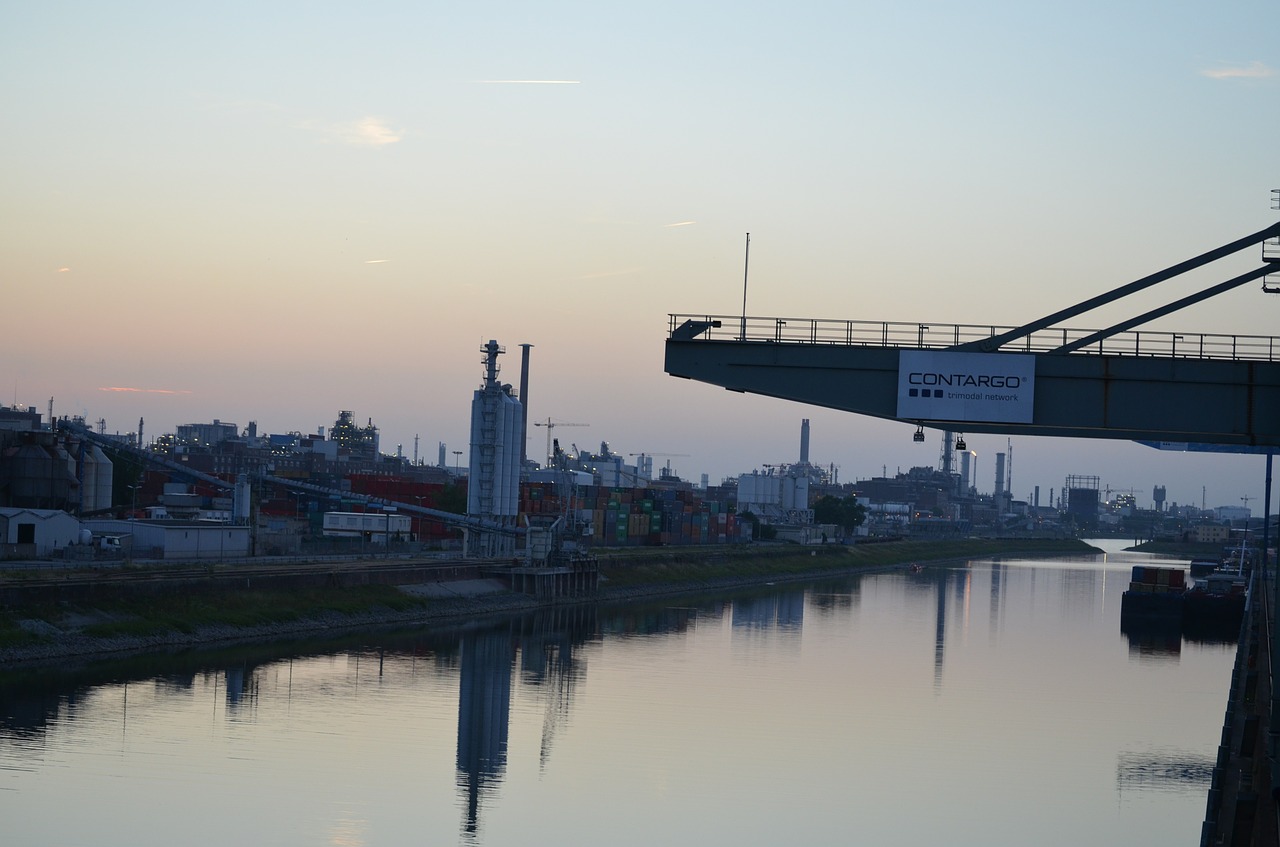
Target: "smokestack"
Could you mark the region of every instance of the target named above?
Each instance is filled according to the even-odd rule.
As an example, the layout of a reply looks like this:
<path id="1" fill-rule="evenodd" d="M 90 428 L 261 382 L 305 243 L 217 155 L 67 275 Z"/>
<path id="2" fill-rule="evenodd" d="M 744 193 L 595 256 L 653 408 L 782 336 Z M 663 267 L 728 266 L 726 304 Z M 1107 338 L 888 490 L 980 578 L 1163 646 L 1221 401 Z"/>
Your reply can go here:
<path id="1" fill-rule="evenodd" d="M 800 456 L 799 460 L 800 464 L 805 465 L 809 464 L 809 447 L 810 425 L 809 419 L 802 419 L 800 446 Z"/>
<path id="2" fill-rule="evenodd" d="M 522 407 L 521 416 L 520 463 L 520 471 L 523 472 L 527 458 L 527 443 L 528 389 L 530 348 L 534 345 L 527 343 L 519 344 L 522 350 L 519 398 Z"/>
<path id="3" fill-rule="evenodd" d="M 995 472 L 995 486 L 993 496 L 997 497 L 1004 492 L 1005 482 L 1005 453 L 996 453 L 995 462 L 996 467 Z"/>

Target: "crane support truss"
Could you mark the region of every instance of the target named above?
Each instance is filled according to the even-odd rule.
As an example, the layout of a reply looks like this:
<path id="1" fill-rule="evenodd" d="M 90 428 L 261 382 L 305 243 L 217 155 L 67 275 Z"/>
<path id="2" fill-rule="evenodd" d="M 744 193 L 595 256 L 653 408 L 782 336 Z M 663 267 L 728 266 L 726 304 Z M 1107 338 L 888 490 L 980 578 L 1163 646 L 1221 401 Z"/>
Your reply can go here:
<path id="1" fill-rule="evenodd" d="M 665 349 L 665 369 L 670 375 L 817 406 L 963 432 L 1085 437 L 1213 444 L 1243 449 L 1280 447 L 1280 337 L 1139 331 L 1133 327 L 1274 272 L 1278 256 L 1264 249 L 1264 266 L 1102 331 L 1053 327 L 1057 320 L 1070 318 L 1247 247 L 1280 237 L 1280 223 L 1096 298 L 1019 327 L 672 314 Z"/>

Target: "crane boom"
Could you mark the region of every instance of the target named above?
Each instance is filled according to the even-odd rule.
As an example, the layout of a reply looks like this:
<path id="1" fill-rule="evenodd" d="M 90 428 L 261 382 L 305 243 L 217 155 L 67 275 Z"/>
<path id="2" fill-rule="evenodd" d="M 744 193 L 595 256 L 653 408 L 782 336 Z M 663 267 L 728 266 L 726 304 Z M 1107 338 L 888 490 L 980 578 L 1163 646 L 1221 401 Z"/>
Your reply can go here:
<path id="1" fill-rule="evenodd" d="M 552 430 L 558 426 L 584 427 L 590 424 L 559 421 L 554 421 L 549 417 L 544 421 L 535 421 L 534 425 L 547 428 L 547 433 L 546 462 L 544 467 L 550 467 L 552 456 Z"/>

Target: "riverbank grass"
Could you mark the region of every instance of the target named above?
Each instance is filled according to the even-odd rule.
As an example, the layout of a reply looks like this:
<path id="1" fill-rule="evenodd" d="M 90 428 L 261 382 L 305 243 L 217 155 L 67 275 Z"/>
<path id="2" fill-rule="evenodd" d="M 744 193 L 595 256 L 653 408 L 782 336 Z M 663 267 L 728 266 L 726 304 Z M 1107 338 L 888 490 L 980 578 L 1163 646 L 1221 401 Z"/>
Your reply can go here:
<path id="1" fill-rule="evenodd" d="M 853 545 L 829 545 L 807 548 L 790 545 L 774 547 L 750 546 L 709 553 L 705 550 L 661 550 L 643 553 L 628 551 L 600 556 L 601 573 L 606 587 L 631 587 L 643 585 L 694 582 L 731 578 L 785 578 L 825 572 L 837 573 L 945 560 L 1008 555 L 1033 555 L 1090 554 L 1098 551 L 1078 539 L 957 539 L 946 541 L 898 541 Z"/>
<path id="2" fill-rule="evenodd" d="M 63 607 L 25 611 L 24 619 L 38 621 L 51 628 L 70 629 L 92 638 L 160 636 L 170 632 L 192 634 L 206 627 L 250 628 L 282 624 L 329 615 L 340 616 L 369 615 L 384 611 L 401 612 L 425 606 L 429 601 L 403 593 L 392 586 L 373 585 L 340 589 L 324 588 L 277 590 L 234 590 L 95 600 L 93 608 Z M 46 640 L 41 635 L 27 632 L 10 615 L 8 620 L 0 619 L 0 645 L 14 646 Z M 21 641 L 23 635 L 35 640 Z"/>
<path id="3" fill-rule="evenodd" d="M 5 613 L 0 613 L 0 649 L 11 648 L 18 648 L 38 644 L 47 639 L 22 627 L 18 619 L 11 614 Z"/>
<path id="4" fill-rule="evenodd" d="M 274 590 L 250 588 L 185 590 L 132 596 L 103 593 L 84 603 L 61 603 L 0 610 L 0 650 L 47 645 L 72 636 L 92 643 L 109 644 L 122 639 L 163 638 L 170 633 L 200 639 L 216 631 L 248 633 L 319 622 L 347 625 L 394 616 L 430 619 L 437 601 L 387 585 L 369 585 L 345 588 L 321 587 Z M 848 546 L 834 544 L 811 548 L 788 545 L 755 545 L 727 548 L 675 548 L 608 550 L 598 552 L 602 578 L 601 600 L 647 587 L 678 591 L 852 573 L 911 564 L 996 556 L 1086 554 L 1097 551 L 1080 540 L 1001 540 L 965 539 L 950 541 L 899 541 Z"/>

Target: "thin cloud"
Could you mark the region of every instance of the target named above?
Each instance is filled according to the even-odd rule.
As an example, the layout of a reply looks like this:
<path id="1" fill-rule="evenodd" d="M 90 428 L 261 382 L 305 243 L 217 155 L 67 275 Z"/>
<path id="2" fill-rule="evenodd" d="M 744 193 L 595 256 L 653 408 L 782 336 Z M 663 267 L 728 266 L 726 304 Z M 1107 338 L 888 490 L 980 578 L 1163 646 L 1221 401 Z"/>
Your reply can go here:
<path id="1" fill-rule="evenodd" d="M 620 270 L 603 272 L 583 275 L 577 278 L 584 280 L 595 279 L 637 274 L 641 272 L 642 268 L 631 268 Z"/>
<path id="2" fill-rule="evenodd" d="M 1275 75 L 1276 70 L 1259 61 L 1255 61 L 1245 65 L 1226 65 L 1216 68 L 1202 70 L 1201 75 L 1218 80 L 1242 78 L 1263 78 Z"/>
<path id="3" fill-rule="evenodd" d="M 366 264 L 372 264 L 385 263 L 389 261 L 388 259 L 371 259 L 364 262 Z"/>
<path id="4" fill-rule="evenodd" d="M 192 394 L 190 390 L 178 390 L 147 388 L 112 386 L 114 387 L 101 387 L 97 390 L 108 392 L 139 393 L 161 394 L 168 395 Z"/>
<path id="5" fill-rule="evenodd" d="M 330 137 L 342 143 L 357 146 L 379 147 L 396 143 L 402 140 L 402 133 L 390 128 L 383 119 L 372 117 L 364 117 L 357 121 L 331 126 L 324 130 Z"/>
<path id="6" fill-rule="evenodd" d="M 580 84 L 581 80 L 476 80 L 480 84 L 504 84 L 527 85 L 567 85 Z"/>
<path id="7" fill-rule="evenodd" d="M 684 221 L 680 222 L 674 223 L 664 225 L 664 228 L 670 228 L 687 226 L 696 224 L 696 221 Z"/>

